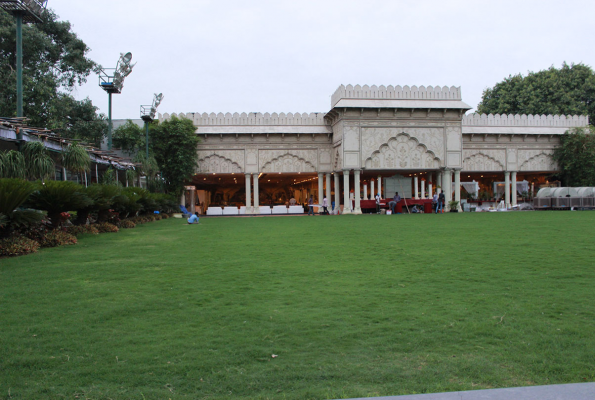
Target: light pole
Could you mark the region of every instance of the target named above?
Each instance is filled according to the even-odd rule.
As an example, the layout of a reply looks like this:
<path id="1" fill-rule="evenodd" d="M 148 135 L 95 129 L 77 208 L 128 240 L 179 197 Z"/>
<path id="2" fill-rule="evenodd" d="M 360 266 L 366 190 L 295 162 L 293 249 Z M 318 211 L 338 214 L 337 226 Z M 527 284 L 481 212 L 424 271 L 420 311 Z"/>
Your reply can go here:
<path id="1" fill-rule="evenodd" d="M 120 94 L 123 87 L 124 80 L 132 71 L 135 64 L 131 64 L 132 54 L 129 52 L 125 54 L 121 53 L 116 68 L 101 68 L 99 74 L 99 86 L 108 93 L 108 150 L 111 150 L 112 146 L 112 94 Z"/>
<path id="2" fill-rule="evenodd" d="M 156 113 L 157 109 L 164 97 L 162 93 L 158 94 L 154 94 L 153 104 L 149 106 L 147 105 L 141 105 L 140 108 L 141 119 L 145 122 L 146 143 L 146 160 L 150 159 L 149 158 L 149 123 L 153 121 Z"/>
<path id="3" fill-rule="evenodd" d="M 23 57 L 22 42 L 22 23 L 39 23 L 43 22 L 41 18 L 42 14 L 45 9 L 47 4 L 47 0 L 0 0 L 0 8 L 14 15 L 16 20 L 16 61 L 17 83 L 17 117 L 24 117 L 23 108 L 23 100 L 22 61 Z M 18 146 L 20 150 L 22 143 L 22 134 L 19 128 L 17 135 Z"/>

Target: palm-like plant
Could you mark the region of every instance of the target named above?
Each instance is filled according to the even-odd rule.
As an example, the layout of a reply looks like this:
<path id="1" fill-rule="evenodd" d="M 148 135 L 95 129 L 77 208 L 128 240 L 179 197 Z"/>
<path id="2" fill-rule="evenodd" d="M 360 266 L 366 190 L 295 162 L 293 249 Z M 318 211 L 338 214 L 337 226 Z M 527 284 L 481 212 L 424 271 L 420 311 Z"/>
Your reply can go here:
<path id="1" fill-rule="evenodd" d="M 25 158 L 21 152 L 12 150 L 5 152 L 0 152 L 0 178 L 12 178 L 25 179 L 27 174 Z"/>
<path id="2" fill-rule="evenodd" d="M 18 208 L 22 206 L 32 193 L 37 189 L 37 184 L 20 179 L 8 179 L 0 179 L 0 221 L 0 225 L 1 233 L 7 234 L 16 227 L 39 222 L 43 218 L 42 214 L 34 210 L 19 210 Z"/>
<path id="3" fill-rule="evenodd" d="M 31 194 L 28 203 L 34 208 L 47 211 L 48 215 L 53 227 L 56 228 L 60 226 L 60 213 L 80 209 L 87 207 L 94 202 L 85 194 L 84 188 L 80 185 L 73 182 L 65 181 L 54 181 L 50 180 L 43 185 L 38 190 Z"/>
<path id="4" fill-rule="evenodd" d="M 90 170 L 91 161 L 90 157 L 88 153 L 84 147 L 76 143 L 69 146 L 62 154 L 62 165 L 65 169 L 69 170 L 74 173 L 81 174 Z"/>
<path id="5" fill-rule="evenodd" d="M 119 185 L 95 184 L 88 187 L 86 191 L 87 196 L 92 199 L 94 203 L 93 208 L 98 214 L 98 222 L 104 222 L 108 219 L 109 211 L 112 207 L 117 199 L 122 193 L 122 189 Z"/>
<path id="6" fill-rule="evenodd" d="M 30 179 L 41 179 L 42 181 L 49 178 L 55 174 L 55 165 L 53 160 L 50 155 L 48 150 L 42 142 L 27 142 L 23 147 L 23 151 L 27 170 L 27 174 Z"/>

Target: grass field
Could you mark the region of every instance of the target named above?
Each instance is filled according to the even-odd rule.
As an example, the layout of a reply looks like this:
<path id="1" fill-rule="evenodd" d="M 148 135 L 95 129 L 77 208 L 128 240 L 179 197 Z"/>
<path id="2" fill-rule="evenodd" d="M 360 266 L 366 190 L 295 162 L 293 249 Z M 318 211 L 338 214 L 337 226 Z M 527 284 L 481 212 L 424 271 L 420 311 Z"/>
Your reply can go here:
<path id="1" fill-rule="evenodd" d="M 189 226 L 179 219 L 158 221 L 114 234 L 79 238 L 79 245 L 43 250 L 31 256 L 0 260 L 0 399 L 319 399 L 390 395 L 591 381 L 595 381 L 595 297 L 594 238 L 595 212 L 529 212 L 426 215 L 257 218 L 203 218 L 200 225 Z"/>

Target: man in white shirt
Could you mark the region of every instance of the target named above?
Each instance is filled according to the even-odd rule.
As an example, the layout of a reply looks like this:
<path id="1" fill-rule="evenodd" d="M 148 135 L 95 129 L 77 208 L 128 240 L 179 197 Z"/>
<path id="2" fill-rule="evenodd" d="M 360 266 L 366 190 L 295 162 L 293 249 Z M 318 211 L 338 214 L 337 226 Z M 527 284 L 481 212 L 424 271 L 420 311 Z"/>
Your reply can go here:
<path id="1" fill-rule="evenodd" d="M 377 214 L 380 214 L 380 195 L 378 192 L 375 197 L 376 205 Z"/>

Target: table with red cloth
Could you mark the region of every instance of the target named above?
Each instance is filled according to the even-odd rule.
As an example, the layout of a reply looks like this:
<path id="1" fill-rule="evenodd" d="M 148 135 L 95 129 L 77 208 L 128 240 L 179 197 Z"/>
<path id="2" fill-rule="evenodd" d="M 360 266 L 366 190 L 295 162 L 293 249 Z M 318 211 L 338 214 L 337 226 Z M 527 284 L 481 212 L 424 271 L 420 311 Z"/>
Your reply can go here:
<path id="1" fill-rule="evenodd" d="M 432 199 L 400 199 L 402 200 L 395 205 L 395 211 L 398 213 L 408 212 L 405 206 L 405 200 L 409 209 L 414 205 L 419 205 L 423 206 L 424 213 L 432 213 Z M 374 199 L 372 200 L 360 200 L 360 208 L 363 210 L 376 210 L 376 203 Z M 380 207 L 383 209 L 390 209 L 388 203 L 393 199 L 380 199 Z"/>

